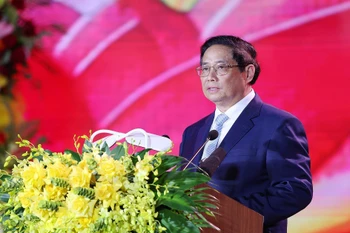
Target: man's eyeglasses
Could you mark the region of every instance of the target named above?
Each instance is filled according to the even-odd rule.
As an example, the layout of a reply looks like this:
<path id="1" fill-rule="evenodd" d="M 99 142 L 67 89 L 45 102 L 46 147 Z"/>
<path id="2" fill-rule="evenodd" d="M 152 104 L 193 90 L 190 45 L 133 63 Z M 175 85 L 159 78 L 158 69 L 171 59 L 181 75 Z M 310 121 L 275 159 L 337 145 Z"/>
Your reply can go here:
<path id="1" fill-rule="evenodd" d="M 209 75 L 211 68 L 214 68 L 215 72 L 218 76 L 221 76 L 227 74 L 230 68 L 239 67 L 241 66 L 239 65 L 235 65 L 221 64 L 217 64 L 212 66 L 203 65 L 205 66 L 200 66 L 196 68 L 197 74 L 201 77 L 205 77 Z"/>

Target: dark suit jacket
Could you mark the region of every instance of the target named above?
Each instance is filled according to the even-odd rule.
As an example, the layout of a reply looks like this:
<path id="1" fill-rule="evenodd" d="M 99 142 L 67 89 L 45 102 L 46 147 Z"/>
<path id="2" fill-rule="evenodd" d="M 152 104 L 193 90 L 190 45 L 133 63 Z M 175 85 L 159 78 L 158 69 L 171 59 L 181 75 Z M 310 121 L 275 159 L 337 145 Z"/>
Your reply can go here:
<path id="1" fill-rule="evenodd" d="M 287 218 L 306 207 L 312 199 L 312 183 L 310 169 L 310 159 L 308 153 L 308 146 L 305 131 L 300 121 L 293 115 L 262 102 L 257 93 L 255 97 L 243 111 L 231 128 L 220 145 L 227 153 L 225 158 L 212 177 L 211 186 L 264 216 L 264 233 L 287 233 Z M 205 141 L 214 117 L 213 113 L 204 118 L 185 129 L 180 148 L 180 156 L 190 159 Z M 194 159 L 193 164 L 198 165 L 202 152 Z"/>

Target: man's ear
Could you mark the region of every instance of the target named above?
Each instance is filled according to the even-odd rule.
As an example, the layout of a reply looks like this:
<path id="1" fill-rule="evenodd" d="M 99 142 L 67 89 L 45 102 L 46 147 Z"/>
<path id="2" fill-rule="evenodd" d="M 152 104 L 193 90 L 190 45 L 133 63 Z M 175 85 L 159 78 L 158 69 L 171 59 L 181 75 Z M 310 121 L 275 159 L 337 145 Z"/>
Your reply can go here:
<path id="1" fill-rule="evenodd" d="M 246 66 L 245 69 L 247 76 L 246 78 L 248 83 L 250 83 L 252 81 L 255 74 L 255 66 L 252 64 L 250 64 Z"/>

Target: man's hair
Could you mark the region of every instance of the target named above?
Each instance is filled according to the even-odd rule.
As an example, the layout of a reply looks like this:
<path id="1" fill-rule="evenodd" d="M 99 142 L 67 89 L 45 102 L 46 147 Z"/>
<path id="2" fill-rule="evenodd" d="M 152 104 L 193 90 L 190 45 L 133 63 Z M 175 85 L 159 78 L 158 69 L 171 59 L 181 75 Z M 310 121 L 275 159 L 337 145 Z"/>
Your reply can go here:
<path id="1" fill-rule="evenodd" d="M 204 54 L 208 48 L 214 45 L 223 45 L 228 47 L 232 49 L 232 57 L 238 64 L 240 70 L 242 73 L 247 65 L 252 64 L 255 66 L 255 73 L 253 78 L 249 84 L 253 85 L 256 81 L 260 73 L 260 67 L 256 59 L 257 53 L 253 45 L 246 41 L 238 37 L 233 36 L 229 35 L 221 35 L 219 36 L 215 36 L 208 39 L 204 42 L 200 49 L 201 51 L 200 58 L 200 62 L 202 65 L 202 58 Z"/>

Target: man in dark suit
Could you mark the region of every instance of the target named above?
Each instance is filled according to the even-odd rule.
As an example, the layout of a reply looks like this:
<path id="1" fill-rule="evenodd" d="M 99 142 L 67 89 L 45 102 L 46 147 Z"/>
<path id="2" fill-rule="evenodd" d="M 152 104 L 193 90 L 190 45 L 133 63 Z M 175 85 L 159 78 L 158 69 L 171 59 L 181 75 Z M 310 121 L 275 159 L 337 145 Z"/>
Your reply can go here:
<path id="1" fill-rule="evenodd" d="M 180 149 L 180 155 L 190 160 L 196 152 L 206 140 L 209 130 L 216 129 L 219 133 L 219 137 L 215 140 L 209 142 L 193 161 L 193 164 L 198 165 L 208 157 L 217 146 L 221 147 L 228 153 L 212 177 L 211 186 L 264 216 L 264 233 L 287 233 L 287 218 L 305 208 L 310 202 L 312 198 L 312 180 L 310 170 L 310 162 L 307 139 L 302 123 L 294 116 L 289 113 L 264 103 L 252 88 L 260 73 L 260 68 L 256 58 L 256 51 L 251 44 L 237 37 L 231 36 L 217 36 L 209 39 L 201 46 L 200 66 L 196 69 L 201 80 L 204 95 L 216 105 L 216 111 L 185 129 Z"/>

